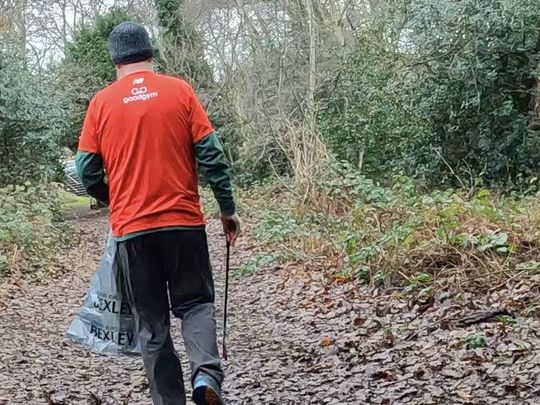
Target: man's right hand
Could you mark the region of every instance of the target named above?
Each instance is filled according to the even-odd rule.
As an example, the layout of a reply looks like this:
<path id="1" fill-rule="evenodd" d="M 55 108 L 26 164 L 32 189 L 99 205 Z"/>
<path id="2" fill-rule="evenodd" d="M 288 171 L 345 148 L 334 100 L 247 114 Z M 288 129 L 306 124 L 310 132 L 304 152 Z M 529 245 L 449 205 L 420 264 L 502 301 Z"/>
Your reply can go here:
<path id="1" fill-rule="evenodd" d="M 241 233 L 241 228 L 242 224 L 239 216 L 236 213 L 232 215 L 227 215 L 221 214 L 221 220 L 223 224 L 223 228 L 228 242 L 234 246 L 235 243 L 238 237 Z"/>

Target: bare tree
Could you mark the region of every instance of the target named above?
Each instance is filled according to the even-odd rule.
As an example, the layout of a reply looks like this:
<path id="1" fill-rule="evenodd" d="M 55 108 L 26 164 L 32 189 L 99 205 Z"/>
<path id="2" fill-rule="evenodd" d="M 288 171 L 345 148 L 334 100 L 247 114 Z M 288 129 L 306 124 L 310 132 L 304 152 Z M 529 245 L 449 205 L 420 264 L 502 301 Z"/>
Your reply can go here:
<path id="1" fill-rule="evenodd" d="M 27 27 L 27 17 L 26 8 L 27 0 L 3 0 L 0 4 L 0 8 L 2 12 L 0 15 L 0 32 L 4 39 L 15 45 L 17 51 L 23 58 L 26 53 Z"/>

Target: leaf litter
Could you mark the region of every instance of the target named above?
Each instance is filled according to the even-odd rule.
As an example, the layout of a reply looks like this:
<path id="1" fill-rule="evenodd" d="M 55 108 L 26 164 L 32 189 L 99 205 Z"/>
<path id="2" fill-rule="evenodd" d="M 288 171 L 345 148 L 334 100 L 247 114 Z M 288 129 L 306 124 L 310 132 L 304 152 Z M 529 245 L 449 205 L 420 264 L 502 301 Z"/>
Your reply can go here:
<path id="1" fill-rule="evenodd" d="M 231 284 L 230 307 L 229 361 L 225 365 L 227 375 L 224 390 L 228 404 L 534 404 L 540 403 L 540 314 L 535 306 L 540 292 L 540 277 L 536 275 L 486 291 L 449 285 L 415 292 L 387 291 L 351 282 L 341 282 L 328 270 L 285 266 L 260 269 L 235 279 Z M 56 279 L 41 283 L 12 280 L 0 285 L 0 334 L 3 340 L 0 350 L 0 404 L 151 404 L 140 360 L 126 357 L 105 357 L 90 353 L 64 339 L 64 332 L 80 305 L 105 243 L 108 220 L 104 217 L 86 217 L 74 224 L 78 242 L 58 264 L 62 270 Z M 209 225 L 210 245 L 216 279 L 218 332 L 221 327 L 221 308 L 224 250 L 218 222 L 213 220 Z M 233 267 L 239 267 L 250 260 L 255 253 L 247 236 L 233 252 Z M 183 352 L 178 321 L 173 321 L 174 338 L 181 356 Z M 188 387 L 189 367 L 183 355 L 184 378 Z"/>

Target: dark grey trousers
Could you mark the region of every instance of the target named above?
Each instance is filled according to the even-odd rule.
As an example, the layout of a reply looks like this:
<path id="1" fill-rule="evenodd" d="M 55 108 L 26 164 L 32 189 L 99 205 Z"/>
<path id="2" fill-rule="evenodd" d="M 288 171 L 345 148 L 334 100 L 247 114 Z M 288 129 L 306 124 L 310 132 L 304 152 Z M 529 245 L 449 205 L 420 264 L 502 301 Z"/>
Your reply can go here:
<path id="1" fill-rule="evenodd" d="M 138 321 L 138 336 L 140 340 L 143 359 L 153 401 L 155 405 L 185 405 L 186 401 L 181 365 L 170 334 L 170 309 L 174 315 L 182 320 L 182 330 L 186 351 L 190 361 L 192 382 L 199 371 L 203 371 L 211 375 L 221 384 L 223 376 L 216 338 L 216 327 L 214 313 L 214 286 L 208 251 L 206 233 L 203 229 L 192 230 L 164 231 L 147 234 L 118 243 L 117 261 L 124 277 L 127 295 Z"/>

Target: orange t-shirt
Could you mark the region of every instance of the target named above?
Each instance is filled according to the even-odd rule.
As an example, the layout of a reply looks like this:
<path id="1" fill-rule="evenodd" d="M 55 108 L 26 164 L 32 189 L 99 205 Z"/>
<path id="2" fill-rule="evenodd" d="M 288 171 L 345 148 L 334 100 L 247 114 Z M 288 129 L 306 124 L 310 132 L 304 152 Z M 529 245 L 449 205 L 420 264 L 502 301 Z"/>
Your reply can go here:
<path id="1" fill-rule="evenodd" d="M 108 179 L 112 229 L 114 236 L 121 237 L 132 233 L 169 226 L 200 226 L 205 224 L 200 206 L 194 149 L 194 144 L 213 132 L 213 128 L 204 110 L 191 86 L 183 80 L 146 71 L 131 73 L 99 92 L 90 103 L 79 141 L 79 151 L 102 155 Z"/>

